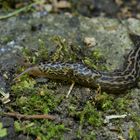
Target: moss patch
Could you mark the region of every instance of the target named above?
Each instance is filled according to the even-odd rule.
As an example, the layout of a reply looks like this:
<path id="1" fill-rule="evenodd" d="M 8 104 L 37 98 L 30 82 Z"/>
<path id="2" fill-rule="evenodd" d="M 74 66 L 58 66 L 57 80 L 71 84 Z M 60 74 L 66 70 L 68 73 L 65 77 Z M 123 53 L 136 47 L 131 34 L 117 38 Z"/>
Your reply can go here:
<path id="1" fill-rule="evenodd" d="M 4 126 L 3 125 L 0 121 L 0 138 L 7 136 L 7 129 L 2 127 Z"/>

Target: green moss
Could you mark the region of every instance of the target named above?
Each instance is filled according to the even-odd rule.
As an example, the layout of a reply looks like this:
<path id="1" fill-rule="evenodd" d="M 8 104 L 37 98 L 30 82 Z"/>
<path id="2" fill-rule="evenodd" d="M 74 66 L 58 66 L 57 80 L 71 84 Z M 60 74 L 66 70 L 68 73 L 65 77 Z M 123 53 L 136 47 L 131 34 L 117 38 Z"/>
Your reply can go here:
<path id="1" fill-rule="evenodd" d="M 19 98 L 16 98 L 16 102 L 19 107 L 19 108 L 21 112 L 30 114 L 34 113 L 34 110 L 38 110 L 38 111 L 43 113 L 47 113 L 55 108 L 57 105 L 61 100 L 61 98 L 57 99 L 54 96 L 54 91 L 49 89 L 48 89 L 46 85 L 42 85 L 39 87 L 35 87 L 36 82 L 32 79 L 27 78 L 29 79 L 23 80 L 21 81 L 12 86 L 12 89 L 15 94 Z"/>
<path id="2" fill-rule="evenodd" d="M 96 95 L 95 99 L 94 103 L 95 102 L 96 107 L 100 110 L 105 110 L 103 111 L 110 109 L 114 108 L 113 107 L 113 105 L 114 99 L 113 101 L 113 96 L 111 96 L 109 95 L 104 92 L 101 94 Z"/>
<path id="3" fill-rule="evenodd" d="M 51 39 L 54 43 L 56 47 L 56 49 L 52 56 L 51 55 L 51 60 L 54 61 L 64 61 L 62 62 L 71 61 L 75 61 L 78 57 L 76 53 L 76 50 L 77 52 L 79 48 L 78 47 L 73 45 L 69 43 L 67 39 L 63 38 L 60 36 L 53 36 Z M 74 49 L 75 51 L 72 50 Z"/>
<path id="4" fill-rule="evenodd" d="M 122 113 L 127 111 L 127 109 L 129 105 L 131 102 L 131 100 L 126 97 L 128 96 L 123 96 L 125 97 L 120 97 L 115 99 L 114 102 L 115 109 L 119 112 L 123 112 Z"/>
<path id="5" fill-rule="evenodd" d="M 88 133 L 89 134 L 84 135 L 84 140 L 96 140 L 96 136 L 94 132 L 95 131 L 92 131 Z"/>
<path id="6" fill-rule="evenodd" d="M 95 108 L 88 100 L 85 106 L 82 111 L 80 111 L 76 112 L 76 116 L 79 117 L 80 123 L 79 121 L 80 125 L 79 123 L 79 128 L 77 133 L 77 137 L 81 138 L 82 136 L 86 138 L 86 137 L 88 138 L 92 136 L 94 136 L 93 138 L 95 138 L 95 134 L 92 132 L 92 133 L 87 135 L 83 135 L 84 133 L 83 134 L 82 129 L 86 123 L 87 124 L 90 126 L 94 127 L 98 127 L 102 126 L 103 122 L 102 113 Z"/>
<path id="7" fill-rule="evenodd" d="M 41 39 L 38 39 L 39 44 L 39 48 L 38 49 L 35 53 L 36 60 L 35 63 L 37 63 L 41 61 L 47 61 L 48 59 L 48 55 L 49 57 L 48 52 L 48 48 L 45 44 L 45 41 Z"/>
<path id="8" fill-rule="evenodd" d="M 122 113 L 126 112 L 126 109 L 130 102 L 131 102 L 128 98 L 127 96 L 119 97 L 117 98 L 113 95 L 108 94 L 104 92 L 101 94 L 96 95 L 96 96 L 94 100 L 95 106 L 100 110 L 106 111 L 109 110 L 116 111 Z"/>
<path id="9" fill-rule="evenodd" d="M 47 120 L 44 120 L 40 121 L 35 121 L 31 122 L 29 121 L 23 122 L 15 121 L 14 125 L 17 132 L 23 132 L 31 135 L 35 135 L 38 139 L 45 140 L 55 139 L 56 138 L 62 140 L 63 138 L 63 133 L 67 130 L 64 126 L 63 124 L 57 124 L 57 125 L 52 122 L 51 122 Z"/>
<path id="10" fill-rule="evenodd" d="M 0 38 L 1 43 L 5 43 L 5 44 L 13 40 L 13 39 L 12 35 L 6 35 L 8 36 L 4 36 Z"/>
<path id="11" fill-rule="evenodd" d="M 90 56 L 84 58 L 83 62 L 91 68 L 93 69 L 100 70 L 108 70 L 108 69 L 105 65 L 105 59 L 101 52 L 97 49 L 93 51 L 92 51 L 90 55 Z"/>
<path id="12" fill-rule="evenodd" d="M 29 94 L 30 93 L 35 92 L 35 88 L 34 87 L 36 83 L 37 82 L 33 79 L 29 79 L 28 77 L 29 76 L 25 74 L 21 77 L 21 81 L 14 84 L 14 86 L 13 84 L 11 88 L 14 93 L 20 96 L 27 93 Z"/>
<path id="13" fill-rule="evenodd" d="M 97 66 L 93 63 L 91 59 L 87 57 L 84 58 L 84 63 L 94 69 L 97 69 Z"/>
<path id="14" fill-rule="evenodd" d="M 103 122 L 102 117 L 102 116 L 101 112 L 96 110 L 96 108 L 94 108 L 94 106 L 88 101 L 85 106 L 83 110 L 80 114 L 80 124 L 81 124 L 85 121 L 86 121 L 91 125 L 97 127 L 101 126 Z"/>
<path id="15" fill-rule="evenodd" d="M 55 98 L 54 91 L 50 89 L 45 85 L 38 85 L 37 87 L 35 80 L 31 79 L 32 78 L 27 78 L 27 75 L 26 75 L 22 77 L 19 82 L 12 86 L 12 89 L 16 99 L 15 98 L 15 103 L 13 106 L 13 107 L 16 105 L 18 107 L 19 113 L 32 115 L 33 114 L 47 114 L 53 111 L 58 105 L 61 101 L 63 97 L 57 98 Z M 62 135 L 65 130 L 65 128 L 63 124 L 56 124 L 47 120 L 43 120 L 37 121 L 26 121 L 20 122 L 16 121 L 15 123 L 15 127 L 17 131 L 21 131 L 25 133 L 34 135 L 38 137 L 42 140 L 46 140 L 52 138 L 60 138 L 64 137 Z"/>
<path id="16" fill-rule="evenodd" d="M 77 54 L 80 50 L 81 49 L 77 46 L 75 46 L 69 42 L 68 41 L 68 40 L 60 36 L 53 36 L 48 40 L 50 40 L 52 45 L 53 45 L 54 51 L 50 53 L 50 48 L 47 46 L 46 45 L 45 41 L 41 39 L 38 40 L 39 44 L 39 45 L 38 49 L 35 50 L 27 48 L 23 48 L 22 52 L 24 59 L 28 62 L 33 63 L 31 64 L 36 64 L 42 61 L 53 61 L 51 62 L 61 61 L 65 62 L 69 61 L 73 61 L 73 62 L 78 59 L 79 59 L 80 55 L 79 57 Z"/>
<path id="17" fill-rule="evenodd" d="M 101 52 L 97 49 L 93 51 L 92 54 L 93 57 L 97 59 L 95 60 L 101 60 L 99 59 L 103 58 L 103 56 Z"/>
<path id="18" fill-rule="evenodd" d="M 129 113 L 131 114 L 132 119 L 135 123 L 138 129 L 140 129 L 140 118 L 139 114 L 137 114 L 133 112 L 130 110 L 129 109 Z"/>
<path id="19" fill-rule="evenodd" d="M 133 128 L 132 125 L 129 129 L 129 139 L 132 140 L 139 140 L 140 135 L 139 131 L 140 133 L 140 118 L 139 114 L 136 113 L 130 109 L 128 111 L 131 117 L 131 121 L 132 120 L 134 124 Z"/>
<path id="20" fill-rule="evenodd" d="M 0 121 L 0 138 L 7 136 L 7 129 L 2 127 L 4 126 L 3 125 Z"/>
<path id="21" fill-rule="evenodd" d="M 23 48 L 22 51 L 23 56 L 26 61 L 32 63 L 32 64 L 36 64 L 40 62 L 40 61 L 44 61 L 48 60 L 48 49 L 45 44 L 45 43 L 42 39 L 38 39 L 39 45 L 38 49 L 34 50 L 29 48 Z"/>
<path id="22" fill-rule="evenodd" d="M 134 128 L 130 128 L 129 131 L 129 139 L 132 140 L 139 140 L 139 131 Z"/>

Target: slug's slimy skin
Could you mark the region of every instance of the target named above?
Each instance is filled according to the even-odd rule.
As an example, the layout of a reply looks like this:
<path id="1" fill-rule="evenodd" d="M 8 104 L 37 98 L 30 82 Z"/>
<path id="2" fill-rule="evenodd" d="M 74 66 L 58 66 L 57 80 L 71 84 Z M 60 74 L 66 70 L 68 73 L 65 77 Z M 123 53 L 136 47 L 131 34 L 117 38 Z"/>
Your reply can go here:
<path id="1" fill-rule="evenodd" d="M 99 86 L 100 86 L 102 91 L 105 91 L 113 93 L 120 93 L 132 88 L 136 86 L 138 79 L 140 75 L 140 47 L 137 47 L 129 53 L 127 60 L 125 63 L 125 67 L 121 70 L 119 70 L 116 72 L 108 72 L 96 71 L 95 69 L 91 69 L 85 66 L 84 64 L 80 63 L 63 63 L 59 62 L 53 63 L 50 62 L 42 63 L 36 66 L 29 68 L 17 77 L 17 78 L 21 76 L 24 73 L 28 72 L 33 75 L 38 77 L 41 76 L 46 77 L 52 79 L 56 79 L 69 81 L 73 81 L 76 83 L 86 87 L 96 88 Z"/>
<path id="2" fill-rule="evenodd" d="M 111 92 L 111 93 L 120 92 L 127 90 L 135 86 L 136 86 L 136 84 L 140 74 L 140 48 L 138 47 L 137 47 L 129 53 L 127 60 L 125 63 L 126 67 L 125 65 L 124 69 L 123 69 L 116 72 L 105 72 L 93 70 L 85 66 L 84 64 L 80 63 L 73 63 L 75 64 L 69 63 L 63 63 L 59 62 L 53 63 L 41 63 L 40 65 L 29 68 L 19 75 L 17 78 L 21 76 L 23 74 L 27 72 L 35 76 L 41 77 L 46 77 L 52 79 L 56 79 L 70 81 L 74 81 L 74 82 L 86 87 L 96 88 L 99 84 L 103 92 L 104 91 Z"/>
<path id="3" fill-rule="evenodd" d="M 130 52 L 128 56 L 127 60 L 125 63 L 126 66 L 123 69 L 116 72 L 107 72 L 97 71 L 93 69 L 91 69 L 87 67 L 83 64 L 75 63 L 76 64 L 66 63 L 62 63 L 58 62 L 54 63 L 42 63 L 38 66 L 41 72 L 44 73 L 45 76 L 51 79 L 57 79 L 70 81 L 74 81 L 74 82 L 84 86 L 94 88 L 98 87 L 99 84 L 101 88 L 101 90 L 109 92 L 116 93 L 123 91 L 124 91 L 133 87 L 137 85 L 136 84 L 140 74 L 140 60 L 139 62 L 140 56 L 140 48 L 136 48 Z"/>

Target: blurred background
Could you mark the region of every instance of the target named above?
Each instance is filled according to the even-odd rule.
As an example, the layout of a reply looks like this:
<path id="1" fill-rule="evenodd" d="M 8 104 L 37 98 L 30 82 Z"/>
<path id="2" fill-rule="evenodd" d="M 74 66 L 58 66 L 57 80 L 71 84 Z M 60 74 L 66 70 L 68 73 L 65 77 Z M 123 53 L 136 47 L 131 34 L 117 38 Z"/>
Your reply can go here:
<path id="1" fill-rule="evenodd" d="M 90 17 L 99 16 L 107 17 L 120 18 L 129 18 L 131 17 L 140 18 L 140 4 L 139 0 L 1 0 L 0 2 L 0 6 L 1 14 L 8 11 L 9 12 L 16 9 L 18 10 L 18 9 L 29 5 L 32 4 L 31 8 L 28 9 L 28 11 L 35 11 L 33 10 L 41 11 L 45 11 L 49 13 L 57 13 L 59 14 L 67 12 L 72 14 L 75 15 L 81 15 Z M 26 11 L 27 13 L 26 9 L 24 12 Z"/>

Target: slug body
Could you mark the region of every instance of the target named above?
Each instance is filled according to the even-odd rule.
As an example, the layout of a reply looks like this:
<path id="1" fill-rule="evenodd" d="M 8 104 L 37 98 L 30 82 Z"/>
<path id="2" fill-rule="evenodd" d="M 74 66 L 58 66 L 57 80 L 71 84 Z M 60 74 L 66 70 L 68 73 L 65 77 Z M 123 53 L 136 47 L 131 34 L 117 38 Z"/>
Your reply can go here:
<path id="1" fill-rule="evenodd" d="M 42 63 L 35 67 L 31 68 L 30 72 L 31 71 L 37 71 L 41 74 L 37 76 L 39 76 L 41 75 L 51 79 L 56 79 L 70 81 L 74 81 L 74 82 L 84 86 L 86 87 L 97 88 L 99 85 L 101 88 L 101 90 L 113 93 L 123 92 L 136 86 L 140 73 L 140 60 L 139 62 L 140 56 L 140 48 L 138 47 L 128 53 L 129 54 L 127 60 L 125 63 L 125 67 L 121 70 L 117 70 L 117 72 L 107 72 L 97 71 L 93 69 L 91 69 L 85 66 L 84 64 L 80 63 L 73 63 L 75 64 L 69 63 L 63 63 L 59 62 L 51 63 Z"/>
<path id="2" fill-rule="evenodd" d="M 136 47 L 134 50 L 130 51 L 126 62 L 125 63 L 125 67 L 122 69 L 116 71 L 118 72 L 112 71 L 114 72 L 107 72 L 97 71 L 93 69 L 91 69 L 85 66 L 84 64 L 80 63 L 73 63 L 75 64 L 69 63 L 63 63 L 59 62 L 53 63 L 42 63 L 37 66 L 36 66 L 29 68 L 24 72 L 17 77 L 17 78 L 23 74 L 23 73 L 28 72 L 36 76 L 43 76 L 52 79 L 56 79 L 70 81 L 74 81 L 74 82 L 84 86 L 87 87 L 96 88 L 99 86 L 100 86 L 102 91 L 105 91 L 113 93 L 120 93 L 132 88 L 136 86 L 140 73 L 140 47 Z"/>
<path id="3" fill-rule="evenodd" d="M 101 72 L 101 76 L 102 75 L 97 81 L 103 90 L 104 89 L 105 91 L 114 92 L 123 92 L 134 87 L 136 87 L 139 77 L 140 73 L 140 60 L 139 62 L 140 56 L 140 48 L 136 48 L 136 49 L 131 51 L 128 56 L 127 60 L 124 65 L 125 67 L 123 69 L 116 72 L 108 72 L 110 73 L 105 72 Z"/>

